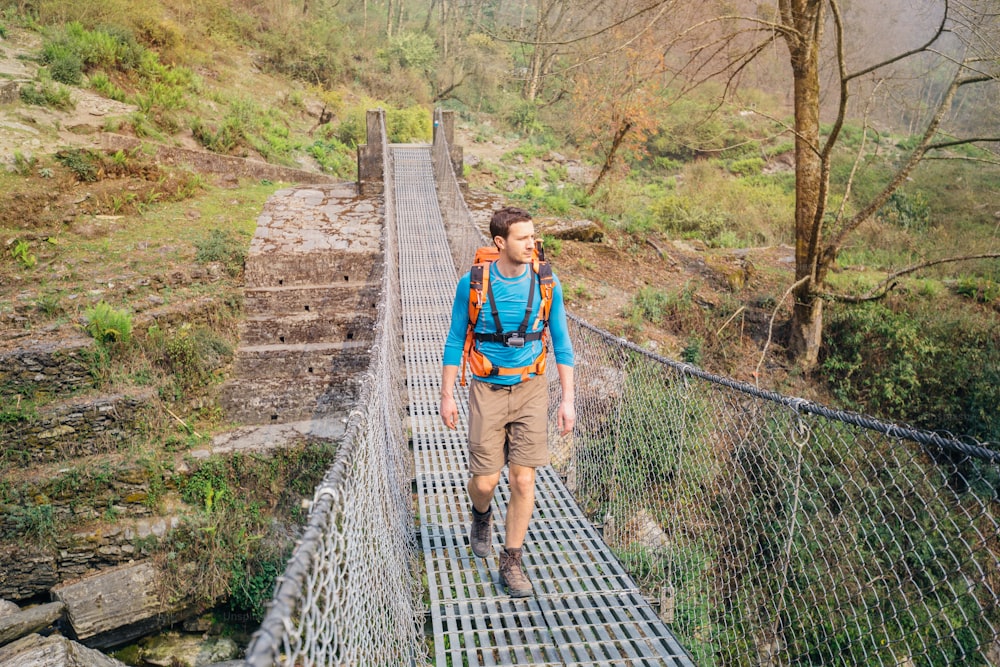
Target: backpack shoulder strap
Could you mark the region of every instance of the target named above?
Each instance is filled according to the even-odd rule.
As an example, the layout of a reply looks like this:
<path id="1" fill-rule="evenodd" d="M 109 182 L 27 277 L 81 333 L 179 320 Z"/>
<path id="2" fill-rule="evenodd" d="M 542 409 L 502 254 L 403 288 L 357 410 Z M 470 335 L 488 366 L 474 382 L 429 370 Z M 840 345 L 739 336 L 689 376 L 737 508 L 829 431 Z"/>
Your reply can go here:
<path id="1" fill-rule="evenodd" d="M 481 263 L 473 264 L 470 270 L 470 285 L 468 313 L 470 331 L 473 328 L 478 320 L 479 314 L 485 302 L 489 281 L 489 262 L 483 262 Z"/>
<path id="2" fill-rule="evenodd" d="M 551 309 L 553 299 L 554 283 L 554 278 L 551 264 L 547 261 L 542 260 L 537 262 L 536 269 L 538 276 L 541 299 L 538 315 L 535 326 L 537 326 L 539 322 L 547 326 Z"/>

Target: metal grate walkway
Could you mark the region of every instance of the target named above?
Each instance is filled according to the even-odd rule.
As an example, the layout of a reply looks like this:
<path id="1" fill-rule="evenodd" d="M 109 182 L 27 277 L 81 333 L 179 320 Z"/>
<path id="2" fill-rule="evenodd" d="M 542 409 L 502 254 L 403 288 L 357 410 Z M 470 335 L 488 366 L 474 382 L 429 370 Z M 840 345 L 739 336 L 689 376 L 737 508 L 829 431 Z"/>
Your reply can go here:
<path id="1" fill-rule="evenodd" d="M 499 581 L 496 556 L 482 560 L 472 556 L 467 539 L 468 522 L 465 389 L 457 387 L 460 423 L 457 432 L 444 428 L 437 414 L 443 342 L 447 332 L 457 278 L 437 201 L 429 147 L 393 146 L 392 152 L 406 367 L 419 506 L 417 518 L 424 555 L 437 666 L 471 665 L 676 665 L 693 666 L 692 661 L 658 617 L 551 468 L 538 470 L 535 509 L 525 543 L 524 562 L 535 588 L 536 597 L 517 600 L 508 597 Z M 509 491 L 504 474 L 495 501 L 494 555 L 500 550 Z"/>

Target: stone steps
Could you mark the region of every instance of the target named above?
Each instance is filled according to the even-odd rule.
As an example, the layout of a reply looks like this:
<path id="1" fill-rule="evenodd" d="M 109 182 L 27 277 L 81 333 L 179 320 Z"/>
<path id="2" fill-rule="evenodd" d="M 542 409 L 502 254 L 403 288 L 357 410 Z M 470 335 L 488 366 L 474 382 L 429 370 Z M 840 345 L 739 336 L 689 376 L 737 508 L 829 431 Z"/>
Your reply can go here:
<path id="1" fill-rule="evenodd" d="M 268 200 L 260 217 L 246 263 L 244 298 L 247 316 L 240 326 L 240 344 L 235 354 L 232 379 L 222 386 L 219 401 L 229 418 L 243 424 L 279 424 L 293 421 L 336 418 L 348 412 L 359 395 L 362 374 L 368 368 L 384 268 L 381 241 L 382 215 L 377 200 L 357 196 L 355 187 L 342 184 L 336 187 L 302 187 L 279 191 Z"/>
<path id="2" fill-rule="evenodd" d="M 363 312 L 370 309 L 374 314 L 379 298 L 377 286 L 369 283 L 349 283 L 343 284 L 306 284 L 299 286 L 290 286 L 246 288 L 244 292 L 244 309 L 248 316 L 272 315 L 306 313 L 347 312 Z"/>

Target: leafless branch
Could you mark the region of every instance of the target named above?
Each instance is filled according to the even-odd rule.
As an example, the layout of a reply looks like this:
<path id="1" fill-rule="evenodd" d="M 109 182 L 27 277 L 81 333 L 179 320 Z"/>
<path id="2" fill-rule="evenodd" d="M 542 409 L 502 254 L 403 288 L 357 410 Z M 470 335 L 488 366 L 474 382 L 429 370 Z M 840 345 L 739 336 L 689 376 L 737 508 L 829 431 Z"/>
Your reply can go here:
<path id="1" fill-rule="evenodd" d="M 805 275 L 791 285 L 776 303 L 769 322 L 768 335 L 762 350 L 760 358 L 754 372 L 755 385 L 759 386 L 759 375 L 761 367 L 766 357 L 768 348 L 773 338 L 773 329 L 778 311 L 781 305 L 796 288 L 812 280 L 812 275 Z"/>
<path id="2" fill-rule="evenodd" d="M 922 262 L 908 267 L 890 274 L 876 286 L 862 295 L 843 295 L 824 292 L 818 295 L 839 302 L 852 303 L 858 303 L 876 300 L 883 298 L 897 285 L 896 279 L 922 269 L 941 264 L 981 259 L 1000 258 L 1000 253 L 983 253 L 985 254 L 957 256 Z"/>
<path id="3" fill-rule="evenodd" d="M 933 34 L 924 44 L 913 49 L 896 55 L 889 59 L 862 69 L 856 72 L 846 75 L 846 80 L 851 80 L 898 62 L 917 54 L 928 50 L 946 31 L 946 26 L 950 13 L 950 7 L 949 0 L 944 0 L 944 10 L 942 16 L 941 22 Z"/>

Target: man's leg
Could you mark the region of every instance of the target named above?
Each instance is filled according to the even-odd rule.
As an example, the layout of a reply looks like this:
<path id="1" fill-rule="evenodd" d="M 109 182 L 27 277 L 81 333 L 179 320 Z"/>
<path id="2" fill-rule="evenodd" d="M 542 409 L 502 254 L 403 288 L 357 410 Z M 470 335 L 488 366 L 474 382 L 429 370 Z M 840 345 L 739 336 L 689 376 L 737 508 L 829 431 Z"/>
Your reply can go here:
<path id="1" fill-rule="evenodd" d="M 494 493 L 500 477 L 499 471 L 494 474 L 488 475 L 473 475 L 470 479 L 467 485 L 467 489 L 474 508 L 481 513 L 489 511 Z"/>
<path id="2" fill-rule="evenodd" d="M 508 477 L 510 486 L 511 496 L 507 511 L 505 546 L 509 549 L 518 549 L 522 547 L 534 507 L 535 468 L 511 463 L 509 467 Z"/>
<path id="3" fill-rule="evenodd" d="M 501 579 L 512 597 L 526 597 L 533 593 L 532 585 L 522 566 L 522 547 L 533 510 L 534 496 L 535 468 L 516 464 L 509 464 L 509 478 L 511 493 L 511 498 L 507 509 L 505 547 L 500 556 L 500 571 Z"/>
<path id="4" fill-rule="evenodd" d="M 469 531 L 469 538 L 470 546 L 475 556 L 485 558 L 492 552 L 492 497 L 500 476 L 499 470 L 497 473 L 488 475 L 473 475 L 467 484 L 467 488 L 472 504 L 472 519 Z"/>

